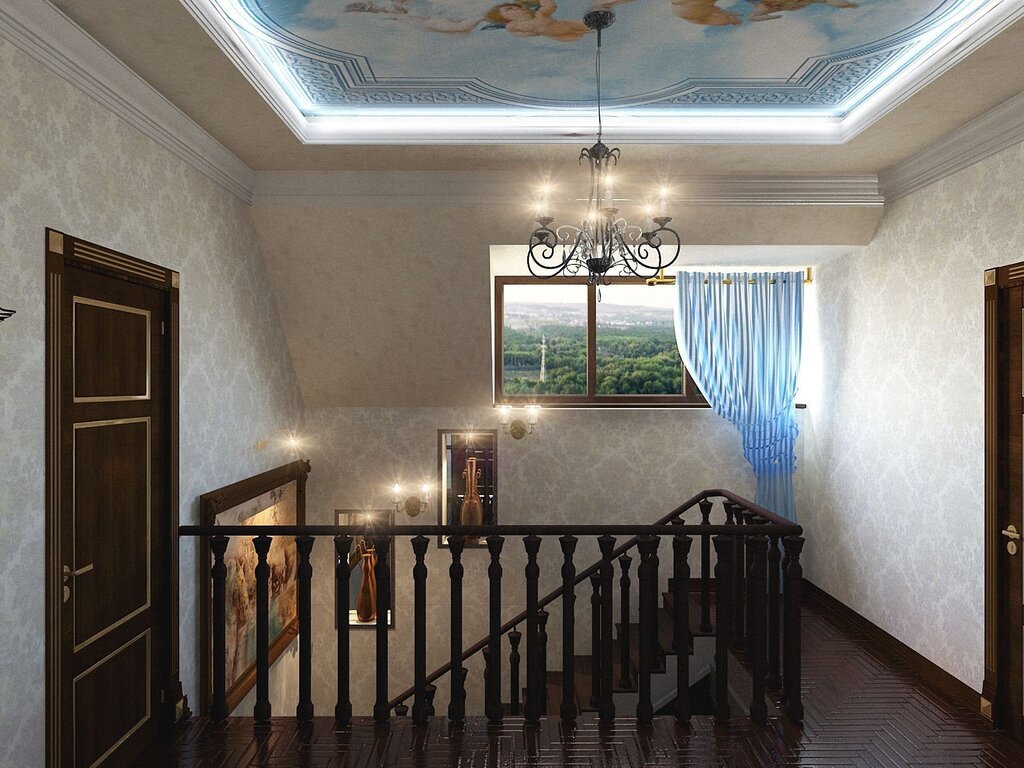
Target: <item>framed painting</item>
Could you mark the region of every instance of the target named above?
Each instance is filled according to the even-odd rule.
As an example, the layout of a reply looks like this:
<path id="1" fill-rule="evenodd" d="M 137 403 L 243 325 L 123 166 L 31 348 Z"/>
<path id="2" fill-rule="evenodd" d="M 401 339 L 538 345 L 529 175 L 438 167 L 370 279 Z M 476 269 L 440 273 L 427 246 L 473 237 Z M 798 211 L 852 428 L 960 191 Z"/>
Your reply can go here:
<path id="1" fill-rule="evenodd" d="M 376 546 L 371 539 L 375 526 L 394 526 L 394 510 L 335 510 L 336 524 L 340 526 L 364 526 L 367 534 L 353 537 L 348 557 L 348 565 L 350 570 L 349 589 L 349 608 L 348 623 L 351 628 L 376 628 L 377 623 L 376 606 Z M 395 629 L 395 597 L 396 591 L 395 572 L 395 540 L 393 536 L 388 539 L 388 565 L 390 577 L 390 602 L 387 618 L 388 629 Z M 340 617 L 335 615 L 335 628 Z"/>
<path id="2" fill-rule="evenodd" d="M 438 525 L 498 525 L 497 504 L 496 460 L 497 430 L 438 430 Z M 487 547 L 484 541 L 467 539 L 465 547 Z M 441 536 L 437 544 L 441 547 L 447 547 L 447 537 Z"/>
<path id="3" fill-rule="evenodd" d="M 300 460 L 202 495 L 199 500 L 202 525 L 305 525 L 305 485 L 310 466 L 308 461 Z M 251 538 L 232 536 L 225 553 L 226 577 L 226 678 L 225 685 L 229 713 L 233 710 L 255 684 L 256 626 L 256 588 L 255 569 L 257 557 Z M 269 660 L 272 665 L 298 635 L 296 570 L 298 561 L 295 538 L 273 537 L 268 557 L 270 571 Z M 202 713 L 208 712 L 212 689 L 211 575 L 212 557 L 208 543 L 204 541 L 200 584 L 204 586 L 201 607 L 201 634 L 204 646 L 201 659 Z"/>

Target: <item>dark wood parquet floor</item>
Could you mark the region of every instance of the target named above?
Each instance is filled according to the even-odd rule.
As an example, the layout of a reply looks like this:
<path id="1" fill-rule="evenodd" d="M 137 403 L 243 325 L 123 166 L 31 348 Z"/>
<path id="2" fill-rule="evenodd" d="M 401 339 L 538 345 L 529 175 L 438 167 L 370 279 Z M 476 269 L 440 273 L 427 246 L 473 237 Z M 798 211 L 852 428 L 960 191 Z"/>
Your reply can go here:
<path id="1" fill-rule="evenodd" d="M 450 732 L 444 718 L 435 718 L 427 729 L 416 729 L 406 718 L 395 718 L 389 726 L 378 727 L 368 718 L 359 719 L 349 728 L 335 731 L 331 719 L 323 718 L 303 727 L 283 717 L 263 736 L 255 736 L 249 719 L 234 719 L 220 729 L 201 719 L 194 720 L 172 744 L 157 745 L 136 763 L 137 768 L 364 768 L 376 767 L 421 768 L 456 766 L 463 768 L 503 768 L 517 766 L 592 768 L 680 768 L 686 766 L 930 766 L 949 768 L 964 766 L 1024 767 L 1024 747 L 991 730 L 986 720 L 937 694 L 907 668 L 889 658 L 854 627 L 815 602 L 803 608 L 805 724 L 802 730 L 777 717 L 761 727 L 739 718 L 718 727 L 710 717 L 695 717 L 689 726 L 678 725 L 673 718 L 658 718 L 652 727 L 640 729 L 632 718 L 618 718 L 613 726 L 600 726 L 590 713 L 571 730 L 555 719 L 545 720 L 539 728 L 525 729 L 520 718 L 508 718 L 502 727 L 490 727 L 481 719 L 472 719 L 463 731 Z"/>

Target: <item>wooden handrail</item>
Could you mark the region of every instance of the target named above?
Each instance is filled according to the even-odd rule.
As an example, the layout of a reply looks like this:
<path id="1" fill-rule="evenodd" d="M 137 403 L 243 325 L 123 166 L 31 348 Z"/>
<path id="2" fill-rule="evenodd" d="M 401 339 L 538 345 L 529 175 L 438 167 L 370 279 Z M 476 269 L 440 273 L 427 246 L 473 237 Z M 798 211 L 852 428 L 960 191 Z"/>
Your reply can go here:
<path id="1" fill-rule="evenodd" d="M 216 526 L 181 525 L 177 531 L 181 537 L 225 536 L 357 536 L 371 533 L 375 538 L 392 536 L 415 537 L 419 536 L 478 537 L 483 539 L 489 536 L 592 536 L 615 535 L 632 537 L 608 554 L 608 560 L 614 560 L 636 546 L 640 536 L 682 536 L 691 535 L 714 536 L 749 536 L 764 535 L 772 538 L 802 535 L 802 527 L 724 489 L 711 489 L 700 492 L 678 506 L 655 523 L 647 525 L 528 525 L 460 526 L 416 525 L 384 526 L 288 525 L 254 526 L 238 525 Z M 711 499 L 724 499 L 763 519 L 768 525 L 751 526 L 735 524 L 716 525 L 672 523 L 701 502 Z M 463 662 L 489 646 L 491 633 L 463 650 L 460 658 Z M 528 611 L 523 611 L 501 625 L 498 635 L 502 637 L 528 618 Z M 564 595 L 564 584 L 538 600 L 537 609 L 541 610 Z M 580 584 L 599 571 L 603 560 L 599 560 L 591 566 L 577 573 L 574 585 Z M 450 661 L 426 677 L 425 684 L 429 685 L 451 671 L 454 664 Z M 388 711 L 415 695 L 415 687 L 410 687 L 386 704 Z"/>

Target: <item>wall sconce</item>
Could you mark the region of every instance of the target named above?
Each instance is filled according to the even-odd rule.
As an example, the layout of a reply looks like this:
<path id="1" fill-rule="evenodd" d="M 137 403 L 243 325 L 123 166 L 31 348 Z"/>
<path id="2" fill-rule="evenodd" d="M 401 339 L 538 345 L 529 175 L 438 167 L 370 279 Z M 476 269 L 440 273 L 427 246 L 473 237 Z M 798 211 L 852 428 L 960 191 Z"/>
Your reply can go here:
<path id="1" fill-rule="evenodd" d="M 421 487 L 421 497 L 414 494 L 408 495 L 403 501 L 402 496 L 402 489 L 400 484 L 396 483 L 392 486 L 393 494 L 393 506 L 395 513 L 403 512 L 411 517 L 415 517 L 425 512 L 429 509 L 430 501 L 430 485 L 425 483 Z"/>
<path id="2" fill-rule="evenodd" d="M 0 321 L 6 320 L 14 314 L 16 311 L 7 309 L 0 307 Z"/>
<path id="3" fill-rule="evenodd" d="M 513 418 L 513 408 L 508 405 L 500 405 L 498 411 L 498 422 L 502 426 L 504 433 L 511 435 L 513 439 L 519 440 L 528 434 L 532 434 L 539 418 L 540 407 L 536 405 L 525 406 L 525 420 L 521 418 Z"/>

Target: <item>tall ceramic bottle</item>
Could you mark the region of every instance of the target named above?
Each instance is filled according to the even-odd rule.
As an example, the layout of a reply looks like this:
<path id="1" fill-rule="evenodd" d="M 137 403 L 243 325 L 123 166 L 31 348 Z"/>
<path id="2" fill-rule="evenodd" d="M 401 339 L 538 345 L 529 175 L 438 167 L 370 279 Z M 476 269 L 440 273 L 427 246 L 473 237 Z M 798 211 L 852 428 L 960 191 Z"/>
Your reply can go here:
<path id="1" fill-rule="evenodd" d="M 481 498 L 478 491 L 477 483 L 481 476 L 482 472 L 477 466 L 477 459 L 469 456 L 463 475 L 466 481 L 466 488 L 464 498 L 460 510 L 460 525 L 467 526 L 478 526 L 483 525 L 483 510 Z M 466 543 L 473 544 L 479 544 L 479 537 L 466 537 Z"/>
<path id="2" fill-rule="evenodd" d="M 359 550 L 361 557 L 361 583 L 357 600 L 356 613 L 358 621 L 366 623 L 373 622 L 376 618 L 377 588 L 375 570 L 377 558 L 374 548 L 364 540 L 359 546 Z"/>

